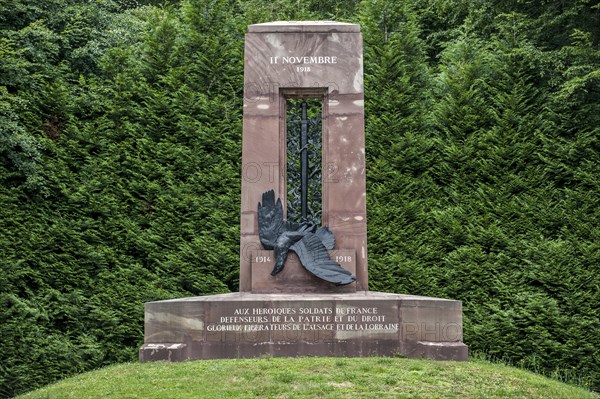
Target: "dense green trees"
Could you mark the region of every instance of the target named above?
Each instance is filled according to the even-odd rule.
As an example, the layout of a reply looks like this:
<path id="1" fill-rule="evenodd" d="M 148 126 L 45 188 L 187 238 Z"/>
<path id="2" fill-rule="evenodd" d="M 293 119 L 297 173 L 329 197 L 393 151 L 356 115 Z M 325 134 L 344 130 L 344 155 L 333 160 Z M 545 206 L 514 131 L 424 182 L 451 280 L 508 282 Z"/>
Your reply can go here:
<path id="1" fill-rule="evenodd" d="M 585 1 L 553 2 L 382 1 L 192 0 L 163 3 L 152 1 L 8 1 L 0 4 L 0 302 L 0 335 L 4 347 L 0 356 L 0 397 L 9 396 L 78 372 L 134 358 L 142 339 L 144 301 L 237 290 L 243 51 L 244 34 L 247 24 L 282 19 L 333 19 L 361 23 L 365 45 L 365 69 L 370 270 L 371 289 L 455 298 L 464 302 L 465 340 L 475 352 L 600 388 L 600 276 L 600 8 Z"/>

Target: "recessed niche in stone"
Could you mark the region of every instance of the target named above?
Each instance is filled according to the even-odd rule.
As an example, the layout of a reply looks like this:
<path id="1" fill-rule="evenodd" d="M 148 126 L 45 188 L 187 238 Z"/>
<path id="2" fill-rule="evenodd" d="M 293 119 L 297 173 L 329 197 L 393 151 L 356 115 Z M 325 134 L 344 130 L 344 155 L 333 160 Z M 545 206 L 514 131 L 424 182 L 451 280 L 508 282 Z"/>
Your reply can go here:
<path id="1" fill-rule="evenodd" d="M 286 116 L 286 173 L 287 195 L 287 220 L 299 223 L 311 221 L 317 224 L 321 223 L 322 213 L 322 98 L 287 98 L 285 108 Z"/>

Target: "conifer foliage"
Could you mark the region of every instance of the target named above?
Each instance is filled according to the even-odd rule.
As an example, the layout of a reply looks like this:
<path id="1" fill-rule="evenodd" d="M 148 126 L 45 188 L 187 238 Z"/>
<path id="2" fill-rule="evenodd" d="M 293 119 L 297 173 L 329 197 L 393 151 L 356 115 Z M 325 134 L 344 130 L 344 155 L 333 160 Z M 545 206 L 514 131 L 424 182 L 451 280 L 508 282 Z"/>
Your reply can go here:
<path id="1" fill-rule="evenodd" d="M 298 1 L 225 0 L 137 1 L 12 0 L 0 4 L 0 332 L 0 397 L 9 397 L 64 377 L 112 363 L 134 360 L 143 339 L 143 303 L 147 301 L 238 290 L 239 213 L 244 34 L 248 24 L 277 20 L 334 20 L 360 23 L 364 39 L 370 289 L 451 298 L 464 301 L 465 341 L 475 352 L 600 390 L 600 29 L 600 8 L 592 2 L 504 2 L 344 0 Z"/>

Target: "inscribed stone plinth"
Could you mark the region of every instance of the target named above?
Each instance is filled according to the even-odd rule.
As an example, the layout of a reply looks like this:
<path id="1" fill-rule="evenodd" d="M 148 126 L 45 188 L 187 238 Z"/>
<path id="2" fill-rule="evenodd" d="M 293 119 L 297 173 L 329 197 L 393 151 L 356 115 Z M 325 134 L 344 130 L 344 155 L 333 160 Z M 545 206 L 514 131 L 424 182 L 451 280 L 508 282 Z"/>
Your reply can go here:
<path id="1" fill-rule="evenodd" d="M 313 295 L 302 296 L 286 294 L 226 294 L 147 303 L 145 309 L 146 319 L 145 344 L 140 350 L 140 360 L 174 360 L 271 356 L 391 356 L 402 354 L 406 356 L 456 360 L 467 360 L 467 347 L 462 342 L 462 309 L 460 301 L 405 295 L 370 292 L 366 293 Z"/>
<path id="2" fill-rule="evenodd" d="M 295 293 L 299 294 L 316 293 L 320 293 L 324 294 L 332 292 L 332 284 L 326 281 L 320 279 L 306 271 L 301 265 L 297 255 L 292 252 L 288 256 L 284 270 L 275 276 L 270 275 L 275 263 L 275 258 L 272 251 L 262 250 L 252 251 L 252 258 L 251 277 L 252 285 L 251 289 L 253 293 Z M 356 273 L 355 253 L 354 250 L 333 250 L 328 252 L 330 259 L 336 261 L 344 268 L 354 274 Z M 336 293 L 349 292 L 356 292 L 356 282 L 339 287 L 334 287 Z"/>

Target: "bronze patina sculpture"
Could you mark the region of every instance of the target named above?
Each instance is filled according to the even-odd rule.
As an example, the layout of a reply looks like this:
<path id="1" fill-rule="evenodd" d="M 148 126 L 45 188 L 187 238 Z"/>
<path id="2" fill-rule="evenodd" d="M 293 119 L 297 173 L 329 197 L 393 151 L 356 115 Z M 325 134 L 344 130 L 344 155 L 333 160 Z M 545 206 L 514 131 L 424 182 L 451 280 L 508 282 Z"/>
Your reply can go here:
<path id="1" fill-rule="evenodd" d="M 319 227 L 313 222 L 296 223 L 283 220 L 283 209 L 280 198 L 275 201 L 274 191 L 270 190 L 262 194 L 262 203 L 258 203 L 259 231 L 260 241 L 265 248 L 274 250 L 276 261 L 274 268 L 270 275 L 274 276 L 283 270 L 289 249 L 294 251 L 298 256 L 303 267 L 317 277 L 337 285 L 345 285 L 353 282 L 357 279 L 352 273 L 342 267 L 336 262 L 330 260 L 327 250 L 333 249 L 335 242 L 335 238 L 332 232 L 326 227 Z"/>

